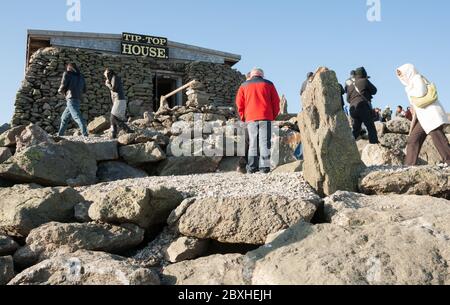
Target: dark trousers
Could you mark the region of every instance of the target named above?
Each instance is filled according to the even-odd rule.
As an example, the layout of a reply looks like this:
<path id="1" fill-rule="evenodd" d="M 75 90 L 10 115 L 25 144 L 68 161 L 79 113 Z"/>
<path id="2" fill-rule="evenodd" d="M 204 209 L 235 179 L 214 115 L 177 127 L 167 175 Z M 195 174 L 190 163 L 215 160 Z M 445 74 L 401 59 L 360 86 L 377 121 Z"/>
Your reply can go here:
<path id="1" fill-rule="evenodd" d="M 112 129 L 112 138 L 117 138 L 119 130 L 121 129 L 127 131 L 125 132 L 130 132 L 131 130 L 126 123 L 121 120 L 115 116 L 113 115 L 112 114 L 110 118 Z"/>
<path id="2" fill-rule="evenodd" d="M 417 121 L 413 128 L 408 140 L 406 162 L 405 160 L 406 165 L 411 166 L 416 165 L 418 160 L 421 149 L 426 139 L 427 135 L 419 121 Z M 433 131 L 429 134 L 442 159 L 445 163 L 450 164 L 450 149 L 449 142 L 443 131 L 442 127 Z"/>
<path id="3" fill-rule="evenodd" d="M 372 110 L 370 106 L 367 102 L 361 102 L 355 106 L 353 104 L 350 109 L 350 114 L 353 120 L 353 135 L 356 140 L 361 134 L 362 128 L 363 122 L 368 131 L 369 139 L 370 144 L 378 144 L 379 142 L 377 132 L 374 121 L 373 116 Z"/>

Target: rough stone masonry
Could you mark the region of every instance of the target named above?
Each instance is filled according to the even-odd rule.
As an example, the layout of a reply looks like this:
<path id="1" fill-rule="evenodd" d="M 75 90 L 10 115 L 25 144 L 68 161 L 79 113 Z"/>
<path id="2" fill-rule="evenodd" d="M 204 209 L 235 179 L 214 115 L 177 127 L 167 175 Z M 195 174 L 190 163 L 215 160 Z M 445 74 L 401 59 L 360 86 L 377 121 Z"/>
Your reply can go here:
<path id="1" fill-rule="evenodd" d="M 204 84 L 206 93 L 210 94 L 209 101 L 213 106 L 233 106 L 236 93 L 240 85 L 244 80 L 244 75 L 227 65 L 201 62 L 193 62 L 159 61 L 155 59 L 121 56 L 79 49 L 50 47 L 38 50 L 32 57 L 26 72 L 25 78 L 17 94 L 15 104 L 15 110 L 12 122 L 12 126 L 26 125 L 33 123 L 39 125 L 46 131 L 50 133 L 56 132 L 60 123 L 60 118 L 66 103 L 63 96 L 58 95 L 57 91 L 60 85 L 61 77 L 65 69 L 65 64 L 72 62 L 77 63 L 86 79 L 88 91 L 81 105 L 81 109 L 84 117 L 88 122 L 111 111 L 111 103 L 109 90 L 104 85 L 103 72 L 106 67 L 111 68 L 120 74 L 124 82 L 124 87 L 129 103 L 129 115 L 134 118 L 142 117 L 143 113 L 153 109 L 154 94 L 153 81 L 156 71 L 168 71 L 182 75 L 184 84 L 195 79 Z"/>

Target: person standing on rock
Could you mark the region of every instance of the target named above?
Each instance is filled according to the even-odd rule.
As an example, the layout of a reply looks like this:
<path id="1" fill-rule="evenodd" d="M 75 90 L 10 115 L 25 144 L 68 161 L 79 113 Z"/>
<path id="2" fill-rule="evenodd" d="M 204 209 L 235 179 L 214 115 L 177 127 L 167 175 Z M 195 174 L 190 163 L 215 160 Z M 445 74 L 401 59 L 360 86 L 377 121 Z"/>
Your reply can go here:
<path id="1" fill-rule="evenodd" d="M 248 162 L 247 169 L 247 173 L 251 174 L 259 171 L 263 173 L 269 173 L 271 166 L 271 151 L 272 123 L 276 118 L 280 111 L 280 99 L 277 91 L 273 83 L 264 78 L 264 70 L 256 68 L 251 71 L 251 79 L 240 86 L 236 99 L 236 103 L 240 119 L 247 124 L 249 136 Z"/>
<path id="2" fill-rule="evenodd" d="M 362 126 L 363 122 L 367 129 L 369 136 L 369 142 L 372 144 L 378 144 L 379 142 L 373 116 L 372 106 L 371 103 L 373 97 L 377 92 L 377 88 L 371 83 L 364 67 L 360 67 L 355 72 L 355 78 L 351 85 L 347 86 L 347 90 L 348 100 L 350 104 L 350 114 L 353 120 L 353 136 L 357 139 L 361 134 Z"/>
<path id="3" fill-rule="evenodd" d="M 413 120 L 407 146 L 407 154 L 405 163 L 409 166 L 413 166 L 417 164 L 421 148 L 428 135 L 430 135 L 436 148 L 446 165 L 450 165 L 450 149 L 449 142 L 443 131 L 444 125 L 449 124 L 449 119 L 443 107 L 438 98 L 434 85 L 430 83 L 427 79 L 420 74 L 412 64 L 406 64 L 397 69 L 397 75 L 401 82 L 406 88 L 405 89 L 413 109 Z M 433 91 L 436 93 L 434 96 Z"/>
<path id="4" fill-rule="evenodd" d="M 63 75 L 60 87 L 58 91 L 61 94 L 65 95 L 67 103 L 66 108 L 62 115 L 60 128 L 57 136 L 64 136 L 66 130 L 68 125 L 71 118 L 77 123 L 82 132 L 83 136 L 88 137 L 87 125 L 83 118 L 80 110 L 80 106 L 82 99 L 83 95 L 87 92 L 85 79 L 77 67 L 75 63 L 71 63 L 67 65 L 66 71 Z"/>
<path id="5" fill-rule="evenodd" d="M 126 120 L 127 103 L 125 95 L 121 78 L 112 70 L 108 68 L 105 70 L 104 75 L 106 79 L 105 85 L 110 89 L 111 93 L 111 98 L 113 103 L 113 107 L 111 113 L 111 117 L 110 117 L 112 133 L 112 139 L 116 139 L 118 135 L 119 129 L 125 130 L 128 134 L 133 132 L 125 122 Z"/>

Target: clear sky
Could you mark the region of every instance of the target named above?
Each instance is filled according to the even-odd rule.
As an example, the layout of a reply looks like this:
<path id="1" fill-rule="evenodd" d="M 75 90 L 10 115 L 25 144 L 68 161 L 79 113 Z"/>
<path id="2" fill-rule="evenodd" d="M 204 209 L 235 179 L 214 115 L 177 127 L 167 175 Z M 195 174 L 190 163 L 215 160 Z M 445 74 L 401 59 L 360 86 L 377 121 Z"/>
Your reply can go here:
<path id="1" fill-rule="evenodd" d="M 9 122 L 13 112 L 14 97 L 23 77 L 24 71 L 27 29 L 40 29 L 112 33 L 133 32 L 167 37 L 171 40 L 241 54 L 243 60 L 235 67 L 244 73 L 256 65 L 265 69 L 267 78 L 275 83 L 280 93 L 287 96 L 290 112 L 298 112 L 300 108 L 299 88 L 307 72 L 323 65 L 336 71 L 341 82 L 345 81 L 351 69 L 365 65 L 379 91 L 374 101 L 378 107 L 407 105 L 406 93 L 395 75 L 395 69 L 402 64 L 409 62 L 414 63 L 420 72 L 437 84 L 441 101 L 450 113 L 450 81 L 448 76 L 450 65 L 450 41 L 449 37 L 450 21 L 450 2 L 446 0 L 381 0 L 381 22 L 369 22 L 367 18 L 367 0 L 280 0 L 276 1 L 260 0 L 173 0 L 169 1 L 139 0 L 81 0 L 81 22 L 67 22 L 67 0 L 17 0 L 0 2 L 0 26 L 2 30 L 2 39 L 0 51 L 1 80 L 0 101 L 0 123 Z"/>

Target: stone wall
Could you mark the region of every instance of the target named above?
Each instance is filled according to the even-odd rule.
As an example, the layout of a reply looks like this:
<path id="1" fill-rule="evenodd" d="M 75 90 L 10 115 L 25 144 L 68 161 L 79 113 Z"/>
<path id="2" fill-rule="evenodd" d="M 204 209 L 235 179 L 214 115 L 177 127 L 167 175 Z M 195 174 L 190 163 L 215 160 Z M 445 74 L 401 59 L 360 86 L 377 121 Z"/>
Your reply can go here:
<path id="1" fill-rule="evenodd" d="M 66 64 L 70 62 L 77 63 L 85 77 L 88 91 L 82 104 L 81 108 L 84 118 L 88 121 L 110 112 L 111 102 L 109 90 L 104 85 L 103 71 L 106 67 L 110 67 L 120 74 L 124 82 L 124 87 L 129 103 L 129 115 L 133 117 L 139 117 L 146 111 L 153 109 L 153 81 L 154 71 L 159 70 L 169 71 L 183 74 L 186 82 L 196 78 L 204 83 L 206 91 L 212 95 L 211 103 L 220 106 L 233 105 L 235 95 L 238 88 L 243 79 L 243 75 L 228 66 L 219 64 L 206 64 L 198 62 L 184 63 L 167 61 L 163 62 L 147 58 L 127 57 L 77 49 L 51 47 L 39 50 L 32 57 L 23 82 L 16 96 L 14 116 L 12 122 L 12 126 L 25 125 L 32 123 L 39 125 L 50 134 L 56 132 L 59 127 L 61 115 L 65 108 L 65 98 L 57 93 Z"/>
<path id="2" fill-rule="evenodd" d="M 186 65 L 185 82 L 195 79 L 201 82 L 205 87 L 206 92 L 211 95 L 210 100 L 211 104 L 218 107 L 225 106 L 229 106 L 234 107 L 235 103 L 234 103 L 237 92 L 240 86 L 245 80 L 245 76 L 236 70 L 232 69 L 228 66 L 202 62 L 193 62 Z"/>

